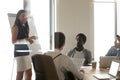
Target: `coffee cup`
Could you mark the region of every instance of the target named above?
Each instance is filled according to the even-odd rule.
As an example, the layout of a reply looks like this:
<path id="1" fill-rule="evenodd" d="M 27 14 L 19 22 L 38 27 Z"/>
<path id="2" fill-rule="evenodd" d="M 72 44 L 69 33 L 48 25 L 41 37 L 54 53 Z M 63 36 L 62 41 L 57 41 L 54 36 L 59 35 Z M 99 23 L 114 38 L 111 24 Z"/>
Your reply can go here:
<path id="1" fill-rule="evenodd" d="M 91 64 L 92 62 L 92 68 L 95 69 L 96 69 L 97 63 L 96 61 L 92 61 Z"/>

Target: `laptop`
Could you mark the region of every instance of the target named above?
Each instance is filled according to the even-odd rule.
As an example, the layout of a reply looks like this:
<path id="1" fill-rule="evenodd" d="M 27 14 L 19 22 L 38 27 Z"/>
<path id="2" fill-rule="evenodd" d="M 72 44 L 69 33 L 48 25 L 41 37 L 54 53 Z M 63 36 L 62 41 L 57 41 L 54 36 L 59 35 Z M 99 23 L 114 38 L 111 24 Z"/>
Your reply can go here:
<path id="1" fill-rule="evenodd" d="M 85 60 L 84 58 L 70 58 L 77 69 L 78 70 L 80 70 L 82 65 L 83 65 L 83 64 Z"/>
<path id="2" fill-rule="evenodd" d="M 115 78 L 116 78 L 119 67 L 119 62 L 113 61 L 111 63 L 110 69 L 108 74 L 93 74 L 94 77 L 100 80 L 110 79 Z"/>
<path id="3" fill-rule="evenodd" d="M 100 56 L 99 67 L 102 68 L 110 68 L 110 67 L 112 60 L 115 60 L 120 59 L 118 57 L 114 56 Z"/>

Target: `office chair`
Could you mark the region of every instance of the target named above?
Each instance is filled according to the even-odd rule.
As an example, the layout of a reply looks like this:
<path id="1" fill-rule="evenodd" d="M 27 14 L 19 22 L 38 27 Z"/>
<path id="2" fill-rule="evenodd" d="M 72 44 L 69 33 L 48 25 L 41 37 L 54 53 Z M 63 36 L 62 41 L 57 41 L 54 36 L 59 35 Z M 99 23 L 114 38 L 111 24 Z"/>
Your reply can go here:
<path id="1" fill-rule="evenodd" d="M 51 57 L 47 55 L 40 54 L 36 54 L 32 56 L 32 60 L 35 73 L 36 79 L 37 80 L 59 80 L 56 70 L 52 57 Z"/>

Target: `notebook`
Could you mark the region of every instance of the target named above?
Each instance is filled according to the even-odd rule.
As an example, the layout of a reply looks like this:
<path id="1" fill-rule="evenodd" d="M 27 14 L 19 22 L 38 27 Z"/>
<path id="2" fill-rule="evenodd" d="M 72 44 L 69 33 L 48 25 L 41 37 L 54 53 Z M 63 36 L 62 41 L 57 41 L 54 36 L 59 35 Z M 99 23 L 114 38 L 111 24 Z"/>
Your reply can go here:
<path id="1" fill-rule="evenodd" d="M 78 70 L 80 70 L 82 65 L 83 65 L 83 64 L 85 60 L 84 58 L 70 58 L 77 69 Z"/>
<path id="2" fill-rule="evenodd" d="M 112 61 L 109 72 L 108 74 L 93 74 L 94 77 L 100 80 L 108 79 L 113 78 L 115 78 L 117 74 L 119 67 L 119 63 L 115 61 Z"/>

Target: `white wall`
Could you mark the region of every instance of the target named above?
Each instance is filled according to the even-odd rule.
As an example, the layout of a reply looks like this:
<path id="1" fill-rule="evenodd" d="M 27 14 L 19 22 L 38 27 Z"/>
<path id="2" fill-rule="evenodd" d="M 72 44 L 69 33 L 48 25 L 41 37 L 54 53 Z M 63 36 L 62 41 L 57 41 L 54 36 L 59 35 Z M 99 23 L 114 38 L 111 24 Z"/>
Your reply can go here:
<path id="1" fill-rule="evenodd" d="M 68 50 L 74 47 L 75 47 L 76 44 L 75 37 L 77 34 L 82 32 L 82 33 L 86 34 L 87 38 L 87 43 L 86 41 L 85 47 L 91 50 L 93 54 L 94 50 L 94 34 L 93 19 L 93 7 L 92 0 L 57 0 L 56 2 L 57 6 L 56 11 L 57 9 L 56 13 L 57 12 L 56 14 L 57 18 L 56 16 L 57 21 L 56 23 L 57 31 L 61 31 L 65 33 L 66 37 L 66 44 L 64 49 L 63 52 L 64 53 L 68 52 Z"/>

